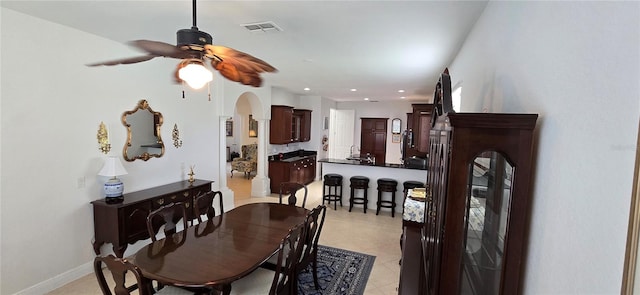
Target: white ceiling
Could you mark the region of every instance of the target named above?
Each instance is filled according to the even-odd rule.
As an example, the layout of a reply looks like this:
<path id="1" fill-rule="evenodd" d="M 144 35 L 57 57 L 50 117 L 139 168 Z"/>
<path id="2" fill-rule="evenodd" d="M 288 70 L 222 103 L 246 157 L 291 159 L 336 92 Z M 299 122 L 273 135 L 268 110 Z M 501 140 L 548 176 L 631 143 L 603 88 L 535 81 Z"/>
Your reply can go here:
<path id="1" fill-rule="evenodd" d="M 267 83 L 301 95 L 317 95 L 340 101 L 360 101 L 366 97 L 375 101 L 398 99 L 403 96 L 410 100 L 424 100 L 431 97 L 438 76 L 450 63 L 486 5 L 487 0 L 477 1 L 210 1 L 199 0 L 197 4 L 197 27 L 213 36 L 215 44 L 231 47 L 263 59 L 278 69 L 278 73 L 269 73 L 262 75 Z M 73 1 L 1 1 L 1 6 L 123 43 L 130 40 L 145 39 L 175 44 L 176 30 L 190 28 L 192 24 L 191 0 L 160 1 L 154 0 L 132 1 L 77 0 Z M 283 28 L 281 32 L 251 33 L 240 24 L 271 21 Z M 116 59 L 129 56 L 97 56 L 94 60 L 81 62 L 86 63 Z M 141 54 L 132 47 L 131 57 Z M 398 93 L 398 89 L 404 89 L 406 93 Z M 306 86 L 311 91 L 303 91 Z"/>

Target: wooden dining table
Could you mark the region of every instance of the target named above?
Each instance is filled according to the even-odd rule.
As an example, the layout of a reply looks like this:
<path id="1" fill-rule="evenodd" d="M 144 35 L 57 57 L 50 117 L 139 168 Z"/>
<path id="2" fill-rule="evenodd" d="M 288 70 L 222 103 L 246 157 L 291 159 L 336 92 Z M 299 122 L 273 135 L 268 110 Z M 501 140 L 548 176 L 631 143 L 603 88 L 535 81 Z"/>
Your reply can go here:
<path id="1" fill-rule="evenodd" d="M 274 203 L 254 203 L 240 206 L 204 222 L 190 227 L 173 235 L 148 244 L 135 253 L 133 261 L 140 269 L 145 277 L 167 285 L 221 290 L 225 294 L 230 293 L 232 282 L 249 274 L 276 253 L 282 240 L 291 228 L 304 222 L 309 211 L 300 207 Z"/>

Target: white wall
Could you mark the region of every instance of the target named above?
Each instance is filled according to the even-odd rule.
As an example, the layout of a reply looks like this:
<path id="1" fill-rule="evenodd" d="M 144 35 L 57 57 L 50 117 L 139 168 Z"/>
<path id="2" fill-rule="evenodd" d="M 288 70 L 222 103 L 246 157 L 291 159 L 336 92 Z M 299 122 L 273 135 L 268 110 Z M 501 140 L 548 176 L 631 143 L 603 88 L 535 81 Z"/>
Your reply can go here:
<path id="1" fill-rule="evenodd" d="M 125 185 L 125 193 L 186 179 L 189 165 L 195 165 L 196 178 L 215 180 L 214 189 L 219 185 L 220 158 L 225 152 L 219 152 L 219 119 L 225 109 L 224 99 L 212 88 L 212 102 L 208 101 L 206 91 L 187 91 L 185 100 L 181 96 L 182 86 L 173 84 L 170 73 L 176 64 L 175 60 L 161 58 L 134 65 L 89 68 L 83 64 L 103 60 L 129 56 L 133 53 L 127 46 L 46 21 L 1 8 L 2 43 L 1 60 L 1 118 L 0 229 L 1 237 L 0 294 L 13 294 L 22 290 L 28 294 L 43 294 L 52 287 L 89 272 L 94 255 L 91 243 L 93 236 L 93 215 L 90 201 L 103 198 L 102 185 L 104 180 L 96 176 L 106 156 L 99 152 L 96 135 L 101 120 L 110 126 L 111 154 L 121 158 L 126 135 L 119 118 L 124 111 L 133 109 L 140 99 L 147 99 L 153 110 L 163 113 L 164 121 L 161 131 L 166 147 L 165 156 L 147 161 L 122 162 L 129 174 L 121 177 Z M 183 144 L 179 150 L 172 145 L 171 134 L 174 123 L 178 126 Z M 229 87 L 232 91 L 229 109 L 233 110 L 237 98 L 245 89 Z M 131 246 L 125 254 L 130 255 L 135 248 Z M 110 251 L 110 247 L 102 247 L 103 252 Z M 270 89 L 260 89 L 264 93 L 269 93 Z"/>
<path id="2" fill-rule="evenodd" d="M 381 101 L 379 102 L 337 102 L 337 109 L 341 109 L 345 110 L 350 109 L 355 110 L 355 126 L 354 143 L 360 149 L 361 125 L 361 118 L 388 118 L 387 127 L 386 163 L 401 163 L 401 159 L 400 142 L 396 143 L 392 142 L 391 125 L 392 118 L 400 118 L 402 122 L 403 131 L 406 126 L 407 114 L 413 111 L 411 104 L 419 102 L 412 101 L 392 102 Z M 434 85 L 438 81 L 433 81 Z M 357 154 L 356 150 L 353 151 Z"/>
<path id="3" fill-rule="evenodd" d="M 640 82 L 640 2 L 511 2 L 491 1 L 469 36 L 450 69 L 453 85 L 462 80 L 462 111 L 479 112 L 485 109 L 492 112 L 521 112 L 538 113 L 536 160 L 528 251 L 525 264 L 524 294 L 619 294 L 621 285 L 639 113 Z"/>

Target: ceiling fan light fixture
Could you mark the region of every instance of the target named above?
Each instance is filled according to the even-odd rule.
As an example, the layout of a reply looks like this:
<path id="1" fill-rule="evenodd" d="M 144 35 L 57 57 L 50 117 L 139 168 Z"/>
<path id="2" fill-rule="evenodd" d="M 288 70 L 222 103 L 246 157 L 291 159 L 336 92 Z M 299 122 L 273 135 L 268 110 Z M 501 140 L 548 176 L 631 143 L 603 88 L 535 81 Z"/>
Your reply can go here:
<path id="1" fill-rule="evenodd" d="M 196 89 L 200 89 L 205 85 L 213 80 L 213 75 L 208 69 L 204 67 L 203 62 L 199 60 L 191 60 L 187 65 L 181 68 L 178 72 L 178 77 L 183 81 L 187 83 L 191 88 Z"/>

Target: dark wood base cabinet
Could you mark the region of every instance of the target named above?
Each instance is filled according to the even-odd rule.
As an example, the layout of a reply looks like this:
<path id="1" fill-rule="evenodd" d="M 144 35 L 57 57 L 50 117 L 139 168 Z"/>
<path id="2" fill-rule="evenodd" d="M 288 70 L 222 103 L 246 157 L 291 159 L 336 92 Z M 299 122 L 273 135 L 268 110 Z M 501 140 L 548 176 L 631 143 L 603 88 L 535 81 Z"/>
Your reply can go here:
<path id="1" fill-rule="evenodd" d="M 295 157 L 291 159 L 287 159 L 280 161 L 269 161 L 269 173 L 271 193 L 278 193 L 279 191 L 280 183 L 285 182 L 294 182 L 308 184 L 315 180 L 316 172 L 316 156 L 308 156 L 304 157 Z"/>
<path id="2" fill-rule="evenodd" d="M 437 117 L 430 131 L 429 148 L 429 165 L 426 183 L 427 191 L 423 226 L 418 236 L 414 229 L 406 229 L 402 260 L 420 258 L 411 248 L 419 240 L 421 244 L 422 276 L 419 281 L 409 283 L 401 276 L 401 294 L 448 294 L 509 295 L 521 293 L 521 280 L 524 255 L 531 190 L 532 156 L 533 135 L 538 114 L 449 113 Z M 407 284 L 419 293 L 404 292 Z"/>
<path id="3" fill-rule="evenodd" d="M 187 215 L 190 220 L 196 217 L 192 205 L 195 197 L 210 190 L 212 181 L 204 180 L 196 180 L 192 185 L 187 181 L 177 182 L 140 191 L 124 194 L 123 203 L 109 204 L 102 199 L 91 202 L 94 210 L 94 225 L 95 237 L 93 243 L 95 253 L 99 256 L 101 244 L 112 243 L 115 255 L 122 258 L 128 245 L 140 240 L 149 238 L 146 222 L 147 217 L 150 212 L 164 205 L 174 202 L 184 202 L 187 211 Z"/>

